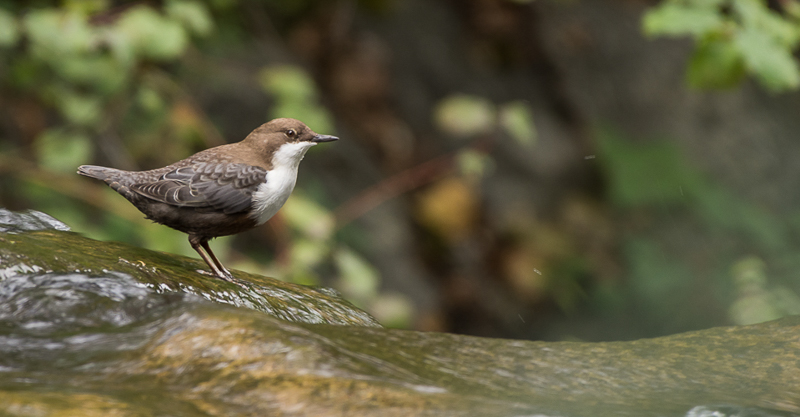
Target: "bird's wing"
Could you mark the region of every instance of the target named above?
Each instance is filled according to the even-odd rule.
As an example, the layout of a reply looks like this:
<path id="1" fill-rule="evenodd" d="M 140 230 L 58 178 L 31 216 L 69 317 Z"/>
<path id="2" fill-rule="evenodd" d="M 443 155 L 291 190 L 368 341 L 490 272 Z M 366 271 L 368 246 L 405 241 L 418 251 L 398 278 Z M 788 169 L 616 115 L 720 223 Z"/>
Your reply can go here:
<path id="1" fill-rule="evenodd" d="M 197 163 L 190 166 L 178 168 L 163 175 L 158 181 L 147 183 L 133 184 L 130 189 L 142 196 L 171 205 L 181 207 L 209 208 L 222 211 L 227 214 L 243 212 L 250 207 L 252 200 L 252 195 L 257 189 L 259 185 L 265 182 L 267 171 L 262 168 L 245 164 L 218 163 Z"/>

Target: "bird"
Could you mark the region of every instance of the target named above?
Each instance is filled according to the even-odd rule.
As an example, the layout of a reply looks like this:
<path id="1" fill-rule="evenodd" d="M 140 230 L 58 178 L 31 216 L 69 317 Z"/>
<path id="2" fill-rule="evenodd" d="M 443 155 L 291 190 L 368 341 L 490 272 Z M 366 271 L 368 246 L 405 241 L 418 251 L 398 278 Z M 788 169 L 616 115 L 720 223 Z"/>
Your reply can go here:
<path id="1" fill-rule="evenodd" d="M 78 174 L 103 181 L 130 202 L 150 220 L 187 234 L 190 245 L 206 263 L 216 277 L 233 282 L 233 276 L 214 255 L 208 243 L 212 238 L 236 234 L 263 224 L 277 213 L 287 200 L 295 186 L 299 164 L 308 150 L 319 143 L 339 140 L 334 136 L 317 134 L 301 121 L 289 118 L 277 118 L 263 124 L 254 130 L 242 141 L 207 149 L 165 167 L 143 171 L 129 171 L 93 165 L 78 166 Z"/>

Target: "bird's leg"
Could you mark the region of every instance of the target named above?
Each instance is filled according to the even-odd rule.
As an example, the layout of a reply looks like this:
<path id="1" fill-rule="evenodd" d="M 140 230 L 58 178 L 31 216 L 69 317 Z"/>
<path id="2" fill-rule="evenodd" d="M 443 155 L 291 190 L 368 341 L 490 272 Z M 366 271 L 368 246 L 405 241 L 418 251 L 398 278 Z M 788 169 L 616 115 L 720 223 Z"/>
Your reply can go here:
<path id="1" fill-rule="evenodd" d="M 222 278 L 228 280 L 233 280 L 233 276 L 221 263 L 216 257 L 212 251 L 209 245 L 207 240 L 201 242 L 202 246 L 208 254 L 216 266 L 219 271 L 226 277 Z"/>
<path id="2" fill-rule="evenodd" d="M 189 235 L 189 241 L 191 246 L 200 256 L 211 269 L 216 276 L 224 280 L 232 281 L 232 276 L 219 262 L 213 254 L 208 245 L 208 240 L 204 238 L 192 235 Z M 207 255 L 203 249 L 205 249 L 208 253 Z"/>

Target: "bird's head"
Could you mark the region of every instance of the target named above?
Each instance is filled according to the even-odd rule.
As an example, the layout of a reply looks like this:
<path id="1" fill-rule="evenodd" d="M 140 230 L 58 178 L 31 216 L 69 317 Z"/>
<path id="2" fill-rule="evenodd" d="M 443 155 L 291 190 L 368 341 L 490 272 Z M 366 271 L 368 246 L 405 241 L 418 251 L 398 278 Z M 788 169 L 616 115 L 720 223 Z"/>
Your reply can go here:
<path id="1" fill-rule="evenodd" d="M 289 118 L 278 118 L 265 123 L 250 133 L 244 141 L 256 152 L 269 161 L 273 165 L 298 165 L 309 148 L 319 143 L 339 140 L 334 136 L 317 134 L 302 122 L 298 120 Z"/>

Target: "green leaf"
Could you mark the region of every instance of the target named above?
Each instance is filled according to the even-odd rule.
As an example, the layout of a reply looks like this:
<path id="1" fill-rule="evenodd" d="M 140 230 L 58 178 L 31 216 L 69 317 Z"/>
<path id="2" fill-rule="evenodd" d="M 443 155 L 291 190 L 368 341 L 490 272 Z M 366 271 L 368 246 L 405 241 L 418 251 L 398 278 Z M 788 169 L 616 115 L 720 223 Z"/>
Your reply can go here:
<path id="1" fill-rule="evenodd" d="M 166 106 L 164 101 L 158 92 L 153 88 L 142 86 L 137 90 L 136 99 L 137 103 L 146 111 L 152 113 L 163 112 Z"/>
<path id="2" fill-rule="evenodd" d="M 800 70 L 796 61 L 789 49 L 779 44 L 770 36 L 766 33 L 758 30 L 745 28 L 737 33 L 734 41 L 736 46 L 739 50 L 749 71 L 755 74 L 763 85 L 771 91 L 776 92 L 797 88 L 800 84 Z"/>
<path id="3" fill-rule="evenodd" d="M 505 104 L 501 107 L 499 113 L 500 124 L 508 134 L 520 144 L 529 146 L 533 144 L 537 137 L 537 133 L 533 118 L 532 112 L 529 105 L 523 101 L 516 101 Z"/>
<path id="4" fill-rule="evenodd" d="M 264 68 L 259 75 L 259 80 L 263 88 L 269 93 L 275 95 L 279 99 L 290 99 L 294 101 L 307 101 L 316 99 L 317 93 L 317 89 L 315 84 L 311 77 L 300 67 L 289 65 L 277 65 Z"/>
<path id="5" fill-rule="evenodd" d="M 330 253 L 330 246 L 325 242 L 301 238 L 293 240 L 290 254 L 291 264 L 294 270 L 307 270 L 321 263 Z"/>
<path id="6" fill-rule="evenodd" d="M 213 23 L 212 19 L 204 5 L 196 1 L 180 0 L 167 2 L 166 9 L 167 15 L 181 22 L 184 26 L 197 35 L 204 36 L 210 34 L 213 28 Z"/>
<path id="7" fill-rule="evenodd" d="M 92 152 L 92 147 L 90 139 L 85 134 L 70 132 L 60 129 L 52 129 L 46 131 L 36 139 L 35 146 L 37 153 L 39 165 L 50 170 L 62 172 L 74 172 L 76 167 L 91 160 Z"/>
<path id="8" fill-rule="evenodd" d="M 110 49 L 111 55 L 122 68 L 127 71 L 131 69 L 136 62 L 137 48 L 131 35 L 124 31 L 113 28 L 107 28 L 103 32 L 104 37 Z"/>
<path id="9" fill-rule="evenodd" d="M 741 26 L 745 29 L 761 32 L 771 37 L 777 43 L 788 48 L 794 47 L 800 39 L 800 28 L 796 23 L 784 18 L 779 14 L 771 10 L 764 2 L 751 0 L 734 0 L 733 3 L 741 22 Z"/>
<path id="10" fill-rule="evenodd" d="M 102 104 L 98 97 L 94 96 L 75 93 L 71 91 L 61 90 L 56 93 L 55 99 L 59 109 L 66 119 L 70 122 L 77 125 L 92 125 L 99 121 L 102 108 Z"/>
<path id="11" fill-rule="evenodd" d="M 88 24 L 86 16 L 73 12 L 66 12 L 54 9 L 41 9 L 32 11 L 23 18 L 23 25 L 32 44 L 32 52 L 39 58 L 49 62 L 56 62 L 64 55 L 83 53 L 92 49 L 95 36 Z"/>
<path id="12" fill-rule="evenodd" d="M 270 110 L 270 118 L 288 117 L 301 120 L 315 132 L 330 134 L 334 134 L 334 124 L 331 115 L 324 107 L 317 105 L 315 101 L 307 101 L 285 98 L 277 100 L 275 104 Z"/>
<path id="13" fill-rule="evenodd" d="M 338 288 L 344 295 L 357 301 L 364 301 L 372 299 L 377 295 L 380 282 L 380 276 L 376 269 L 355 252 L 347 248 L 340 248 L 334 252 L 334 260 L 339 271 L 340 281 Z"/>
<path id="14" fill-rule="evenodd" d="M 461 173 L 467 177 L 476 178 L 481 178 L 485 176 L 494 169 L 494 159 L 485 153 L 476 151 L 471 149 L 465 149 L 457 153 L 457 164 Z"/>
<path id="15" fill-rule="evenodd" d="M 16 20 L 13 14 L 1 8 L 0 9 L 0 47 L 9 47 L 14 45 L 19 38 L 19 31 Z"/>
<path id="16" fill-rule="evenodd" d="M 687 4 L 665 1 L 659 6 L 648 11 L 643 18 L 643 31 L 650 36 L 660 35 L 675 36 L 681 36 L 689 34 L 697 36 L 723 28 L 724 21 L 717 7 L 720 1 L 712 1 L 701 4 Z"/>
<path id="17" fill-rule="evenodd" d="M 768 284 L 768 279 L 764 262 L 759 257 L 749 256 L 738 261 L 732 266 L 731 270 L 739 295 L 729 308 L 729 316 L 736 324 L 743 325 L 753 324 L 776 319 L 786 315 L 778 302 L 776 295 L 782 295 L 785 300 L 795 304 L 797 297 L 790 291 L 784 294 L 776 293 Z M 788 305 L 790 309 L 794 306 Z"/>
<path id="18" fill-rule="evenodd" d="M 295 193 L 286 203 L 282 210 L 282 214 L 291 227 L 302 232 L 307 236 L 317 240 L 324 240 L 330 238 L 334 230 L 335 222 L 332 213 L 328 210 L 315 202 L 299 193 Z"/>
<path id="19" fill-rule="evenodd" d="M 379 294 L 369 305 L 367 309 L 380 323 L 389 328 L 408 328 L 412 325 L 415 309 L 414 305 L 407 296 L 397 293 L 392 294 Z"/>
<path id="20" fill-rule="evenodd" d="M 752 74 L 768 89 L 775 92 L 798 88 L 800 84 L 800 71 L 792 51 L 800 42 L 800 25 L 793 17 L 793 1 L 784 6 L 784 14 L 772 10 L 767 2 L 762 0 L 664 0 L 659 6 L 650 10 L 643 18 L 643 31 L 649 35 L 692 35 L 699 40 L 689 66 L 687 76 L 689 84 L 694 87 L 711 88 L 725 88 L 733 86 L 742 80 L 743 73 Z"/>
<path id="21" fill-rule="evenodd" d="M 327 110 L 317 103 L 318 92 L 314 80 L 300 67 L 289 65 L 275 65 L 263 69 L 259 74 L 259 82 L 266 92 L 274 96 L 276 102 L 270 113 L 271 118 L 282 117 L 289 117 L 302 120 L 310 127 L 317 132 L 334 133 L 334 127 L 332 118 Z"/>
<path id="22" fill-rule="evenodd" d="M 108 55 L 71 55 L 65 57 L 61 60 L 60 64 L 54 67 L 58 74 L 67 80 L 76 83 L 94 87 L 97 92 L 108 95 L 118 92 L 124 85 L 129 74 L 125 69 L 121 68 L 118 62 Z"/>
<path id="23" fill-rule="evenodd" d="M 688 65 L 687 80 L 690 86 L 694 88 L 704 88 L 723 89 L 735 87 L 742 81 L 746 73 L 743 59 L 738 49 L 732 42 L 714 39 L 699 43 L 695 49 Z"/>
<path id="24" fill-rule="evenodd" d="M 138 6 L 128 10 L 117 23 L 117 27 L 130 41 L 135 50 L 142 56 L 156 60 L 171 60 L 180 56 L 188 45 L 188 36 L 179 22 L 175 20 L 167 19 L 149 7 L 143 6 Z"/>
<path id="25" fill-rule="evenodd" d="M 448 134 L 464 137 L 488 133 L 494 129 L 496 118 L 496 111 L 492 103 L 482 97 L 460 94 L 448 96 L 439 102 L 434 111 L 435 121 L 439 128 Z"/>

